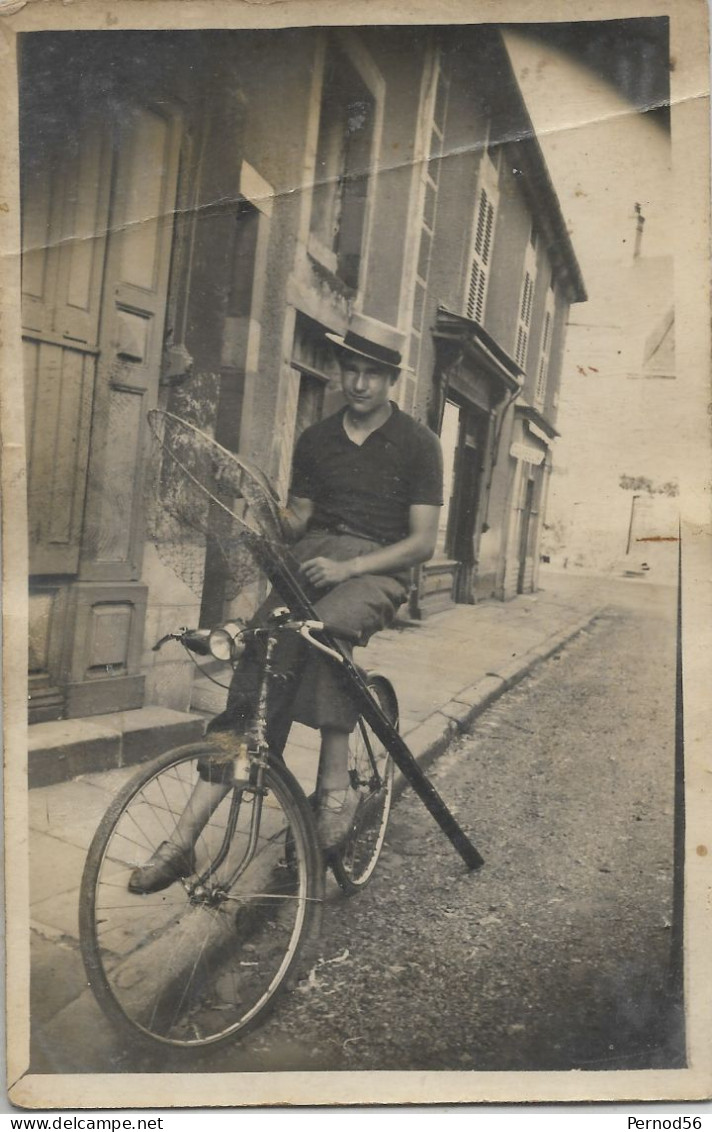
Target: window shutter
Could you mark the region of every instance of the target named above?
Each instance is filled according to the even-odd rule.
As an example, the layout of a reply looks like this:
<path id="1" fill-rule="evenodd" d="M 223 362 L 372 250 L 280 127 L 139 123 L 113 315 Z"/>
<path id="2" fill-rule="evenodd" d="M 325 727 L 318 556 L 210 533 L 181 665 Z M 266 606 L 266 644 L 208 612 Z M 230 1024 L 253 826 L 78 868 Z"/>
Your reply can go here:
<path id="1" fill-rule="evenodd" d="M 545 356 L 542 356 L 540 362 L 535 395 L 535 400 L 538 404 L 543 400 L 544 392 L 546 384 L 547 368 Z"/>
<path id="2" fill-rule="evenodd" d="M 484 232 L 482 246 L 482 260 L 485 265 L 489 264 L 492 242 L 494 218 L 494 208 L 485 191 L 483 189 L 482 194 L 482 203 L 484 215 Z"/>
<path id="3" fill-rule="evenodd" d="M 469 274 L 466 308 L 467 317 L 479 322 L 483 320 L 490 262 L 492 251 L 494 230 L 496 197 L 491 188 L 482 187 L 479 194 L 477 214 L 474 229 L 474 237 Z"/>
<path id="4" fill-rule="evenodd" d="M 515 359 L 523 369 L 525 364 L 532 310 L 534 283 L 530 273 L 526 270 L 522 292 L 520 310 L 520 318 L 517 335 Z"/>
<path id="5" fill-rule="evenodd" d="M 551 298 L 548 296 L 543 331 L 541 352 L 535 392 L 535 403 L 541 405 L 544 400 L 548 375 L 549 359 L 552 333 L 552 317 Z"/>
<path id="6" fill-rule="evenodd" d="M 523 277 L 518 310 L 517 329 L 514 350 L 515 361 L 524 370 L 526 365 L 533 309 L 533 303 L 537 270 L 536 250 L 530 238 L 527 243 L 526 251 L 524 259 Z"/>
<path id="7" fill-rule="evenodd" d="M 526 352 L 528 341 L 528 335 L 522 324 L 518 328 L 516 350 L 515 359 L 520 367 L 524 368 L 526 356 Z"/>
<path id="8" fill-rule="evenodd" d="M 484 308 L 484 300 L 486 285 L 486 272 L 481 268 L 476 259 L 473 258 L 471 269 L 467 308 L 467 316 L 472 319 L 479 322 L 481 321 Z"/>

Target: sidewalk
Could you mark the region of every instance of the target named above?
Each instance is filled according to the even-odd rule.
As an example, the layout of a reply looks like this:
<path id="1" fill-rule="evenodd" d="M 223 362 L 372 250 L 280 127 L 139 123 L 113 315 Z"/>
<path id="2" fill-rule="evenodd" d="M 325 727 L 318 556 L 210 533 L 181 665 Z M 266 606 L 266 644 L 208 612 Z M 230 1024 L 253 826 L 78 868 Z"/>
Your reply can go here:
<path id="1" fill-rule="evenodd" d="M 372 640 L 367 650 L 357 650 L 357 662 L 388 675 L 396 689 L 401 711 L 401 731 L 418 761 L 424 764 L 440 752 L 492 702 L 589 624 L 601 605 L 594 592 L 584 594 L 548 578 L 547 589 L 506 603 L 490 602 L 475 606 L 458 606 L 419 623 L 385 631 Z M 30 853 L 30 915 L 32 934 L 32 1021 L 40 1036 L 42 1070 L 53 1072 L 53 1050 L 61 1050 L 70 1035 L 73 1046 L 81 1043 L 81 1064 L 87 1071 L 110 1055 L 113 1038 L 87 986 L 78 951 L 77 909 L 79 885 L 86 851 L 97 825 L 117 789 L 137 769 L 133 766 L 86 774 L 72 780 L 33 789 L 29 793 Z M 313 788 L 318 735 L 303 727 L 295 727 L 286 752 L 287 763 L 308 792 Z M 216 711 L 222 706 L 217 697 L 209 706 Z"/>

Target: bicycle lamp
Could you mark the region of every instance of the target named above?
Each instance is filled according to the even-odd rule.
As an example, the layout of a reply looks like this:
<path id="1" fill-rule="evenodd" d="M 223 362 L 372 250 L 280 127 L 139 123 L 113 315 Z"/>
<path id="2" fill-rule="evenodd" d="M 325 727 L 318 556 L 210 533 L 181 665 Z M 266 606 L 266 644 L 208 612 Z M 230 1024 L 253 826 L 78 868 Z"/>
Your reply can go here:
<path id="1" fill-rule="evenodd" d="M 223 626 L 212 630 L 208 639 L 208 644 L 211 654 L 218 660 L 226 662 L 233 662 L 244 652 L 245 646 L 240 625 L 234 622 L 228 622 Z"/>

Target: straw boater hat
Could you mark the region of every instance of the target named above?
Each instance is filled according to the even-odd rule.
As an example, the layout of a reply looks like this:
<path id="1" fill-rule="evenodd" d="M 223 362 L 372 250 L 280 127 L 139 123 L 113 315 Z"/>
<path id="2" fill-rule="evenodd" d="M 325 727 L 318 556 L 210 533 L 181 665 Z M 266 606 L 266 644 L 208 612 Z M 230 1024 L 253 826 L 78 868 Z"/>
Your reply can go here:
<path id="1" fill-rule="evenodd" d="M 344 336 L 327 332 L 326 337 L 341 349 L 378 362 L 397 370 L 405 369 L 402 362 L 402 354 L 406 337 L 397 329 L 356 311 L 352 316 L 349 326 Z"/>

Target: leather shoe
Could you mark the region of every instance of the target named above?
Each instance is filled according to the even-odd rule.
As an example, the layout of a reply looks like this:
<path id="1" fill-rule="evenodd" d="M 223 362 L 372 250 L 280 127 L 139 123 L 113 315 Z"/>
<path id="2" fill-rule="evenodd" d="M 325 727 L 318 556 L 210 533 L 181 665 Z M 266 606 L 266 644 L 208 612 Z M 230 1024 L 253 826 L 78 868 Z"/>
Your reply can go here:
<path id="1" fill-rule="evenodd" d="M 145 864 L 134 869 L 129 879 L 128 890 L 135 894 L 148 894 L 160 891 L 168 887 L 178 879 L 191 875 L 195 870 L 195 853 L 191 850 L 186 850 L 174 845 L 168 841 L 163 841 Z"/>
<path id="2" fill-rule="evenodd" d="M 350 833 L 359 803 L 359 795 L 349 786 L 345 790 L 324 792 L 320 804 L 317 820 L 317 828 L 322 848 L 327 851 L 336 849 L 340 846 Z"/>

